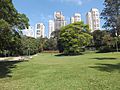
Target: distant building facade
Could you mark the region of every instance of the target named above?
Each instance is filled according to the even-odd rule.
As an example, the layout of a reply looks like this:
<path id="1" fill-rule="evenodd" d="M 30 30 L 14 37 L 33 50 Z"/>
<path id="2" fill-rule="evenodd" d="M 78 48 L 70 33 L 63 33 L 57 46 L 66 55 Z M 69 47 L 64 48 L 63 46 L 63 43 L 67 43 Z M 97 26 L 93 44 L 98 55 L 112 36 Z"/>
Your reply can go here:
<path id="1" fill-rule="evenodd" d="M 29 26 L 27 30 L 27 28 L 24 30 L 22 30 L 23 35 L 30 37 L 34 37 L 35 39 L 34 27 L 30 26 Z"/>
<path id="2" fill-rule="evenodd" d="M 75 15 L 74 16 L 70 18 L 70 23 L 80 22 L 81 20 L 81 14 L 79 13 L 75 13 Z"/>
<path id="3" fill-rule="evenodd" d="M 55 28 L 54 21 L 53 20 L 49 20 L 48 27 L 49 32 L 48 37 L 48 38 L 52 37 L 51 33 L 52 35 L 52 31 L 53 33 L 55 30 L 54 26 Z"/>
<path id="4" fill-rule="evenodd" d="M 45 25 L 42 23 L 37 23 L 35 26 L 35 36 L 36 38 L 43 37 L 44 39 L 45 35 Z"/>
<path id="5" fill-rule="evenodd" d="M 88 23 L 90 30 L 91 28 L 91 32 L 92 32 L 96 30 L 100 30 L 100 14 L 98 9 L 94 8 L 92 8 L 90 12 L 87 13 L 86 17 L 87 25 Z"/>
<path id="6" fill-rule="evenodd" d="M 63 16 L 62 12 L 58 11 L 59 12 L 55 12 L 54 15 L 54 26 L 55 30 L 61 30 L 59 29 L 63 26 L 66 26 L 66 23 L 64 15 Z"/>

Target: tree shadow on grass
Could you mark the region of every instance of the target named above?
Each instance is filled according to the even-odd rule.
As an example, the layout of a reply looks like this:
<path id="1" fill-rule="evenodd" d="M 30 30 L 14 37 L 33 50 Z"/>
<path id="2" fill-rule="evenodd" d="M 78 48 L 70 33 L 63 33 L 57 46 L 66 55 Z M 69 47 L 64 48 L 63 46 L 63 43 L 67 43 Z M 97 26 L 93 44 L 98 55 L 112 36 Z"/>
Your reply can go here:
<path id="1" fill-rule="evenodd" d="M 59 57 L 70 56 L 76 56 L 83 55 L 83 53 L 79 53 L 81 54 L 72 55 L 62 54 L 58 54 L 54 56 Z"/>
<path id="2" fill-rule="evenodd" d="M 98 58 L 93 58 L 91 59 L 102 60 L 118 60 L 118 58 L 113 58 L 105 57 L 102 57 Z"/>
<path id="3" fill-rule="evenodd" d="M 95 64 L 98 66 L 93 66 L 89 68 L 91 68 L 98 69 L 96 70 L 109 72 L 118 71 L 120 74 L 120 63 L 116 64 Z"/>
<path id="4" fill-rule="evenodd" d="M 9 75 L 11 73 L 11 69 L 14 68 L 16 68 L 16 64 L 19 63 L 24 62 L 22 61 L 0 61 L 0 78 L 12 77 L 13 76 Z"/>

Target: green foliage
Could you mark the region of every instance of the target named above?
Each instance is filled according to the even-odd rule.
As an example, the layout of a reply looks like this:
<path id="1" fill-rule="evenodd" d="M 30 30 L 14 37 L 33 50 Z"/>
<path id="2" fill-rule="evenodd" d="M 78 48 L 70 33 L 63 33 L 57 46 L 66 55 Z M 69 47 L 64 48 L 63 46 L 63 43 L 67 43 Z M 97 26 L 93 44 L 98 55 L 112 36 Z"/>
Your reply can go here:
<path id="1" fill-rule="evenodd" d="M 58 40 L 60 36 L 60 30 L 56 30 L 55 32 L 54 30 L 51 34 L 51 36 L 54 36 L 52 37 Z"/>
<path id="2" fill-rule="evenodd" d="M 6 51 L 10 54 L 14 53 L 12 52 L 15 51 L 13 52 L 18 52 L 18 49 L 17 49 L 19 45 L 20 41 L 20 37 L 18 33 L 17 33 L 15 30 L 13 34 L 13 30 L 12 32 L 10 25 L 4 20 L 0 20 L 0 47 L 1 53 L 4 53 Z"/>
<path id="3" fill-rule="evenodd" d="M 17 18 L 18 16 L 16 23 L 16 25 L 15 25 L 18 29 L 22 30 L 26 28 L 27 27 L 28 29 L 29 23 L 28 24 L 29 20 L 25 14 L 22 14 L 18 13 Z"/>
<path id="4" fill-rule="evenodd" d="M 10 29 L 10 25 L 5 21 L 6 20 L 0 19 L 0 30 L 5 30 Z"/>
<path id="5" fill-rule="evenodd" d="M 116 41 L 115 37 L 112 37 L 111 32 L 106 30 L 100 31 L 101 30 L 97 30 L 93 32 L 93 36 L 94 42 L 96 49 L 100 51 L 101 52 L 108 52 L 113 51 L 113 50 L 115 47 Z"/>
<path id="6" fill-rule="evenodd" d="M 0 55 L 4 55 L 3 54 L 6 56 L 7 55 L 13 55 L 11 56 L 15 55 L 13 56 L 17 55 L 21 55 L 21 52 L 23 51 L 20 51 L 22 43 L 21 40 L 21 36 L 20 36 L 18 31 L 16 30 L 20 30 L 24 29 L 29 26 L 28 21 L 29 23 L 29 19 L 25 16 L 27 15 L 23 14 L 18 13 L 18 12 L 14 7 L 13 2 L 12 4 L 12 0 L 0 0 Z"/>
<path id="7" fill-rule="evenodd" d="M 11 25 L 11 27 L 22 29 L 29 26 L 28 21 L 30 20 L 25 16 L 27 15 L 23 14 L 18 13 L 18 12 L 15 8 L 12 2 L 12 0 L 0 0 L 0 19 L 2 19 L 6 21 L 7 23 Z"/>
<path id="8" fill-rule="evenodd" d="M 104 39 L 102 39 L 104 35 L 103 34 L 102 32 L 104 31 L 99 30 L 95 30 L 92 35 L 93 35 L 93 37 L 94 43 L 96 48 L 99 49 L 101 45 L 102 46 L 103 45 L 102 40 Z"/>
<path id="9" fill-rule="evenodd" d="M 54 38 L 49 38 L 51 39 L 45 38 L 39 37 L 41 38 L 37 38 L 37 41 L 39 44 L 40 51 L 52 51 L 57 50 L 57 40 Z"/>
<path id="10" fill-rule="evenodd" d="M 69 55 L 73 55 L 80 54 L 81 50 L 81 48 L 86 46 L 90 44 L 90 39 L 91 41 L 92 37 L 89 33 L 90 33 L 88 26 L 86 25 L 82 22 L 76 22 L 78 23 L 74 23 L 66 26 L 61 29 L 60 33 L 59 44 L 59 48 L 60 52 L 64 52 L 62 53 Z"/>
<path id="11" fill-rule="evenodd" d="M 27 55 L 32 55 L 38 53 L 42 51 L 41 43 L 39 42 L 41 42 L 40 39 L 36 39 L 31 37 L 24 36 L 20 37 L 22 36 L 19 37 L 19 35 L 16 31 L 16 34 L 13 35 L 14 34 L 11 34 L 12 36 L 7 39 L 6 40 L 7 34 L 5 37 L 6 42 L 0 44 L 2 45 L 1 48 L 3 49 L 0 49 L 1 51 L 0 52 L 0 56 L 12 56 Z M 4 43 L 4 47 L 3 45 Z"/>
<path id="12" fill-rule="evenodd" d="M 36 39 L 31 37 L 27 37 L 25 36 L 21 38 L 21 43 L 22 41 L 21 45 L 20 50 L 21 48 L 21 55 L 31 55 L 35 54 L 39 52 L 41 52 L 41 48 L 39 46 L 39 41 Z"/>
<path id="13" fill-rule="evenodd" d="M 105 6 L 105 7 L 102 12 L 101 14 L 103 19 L 106 21 L 104 25 L 104 27 L 108 29 L 109 30 L 113 30 L 114 32 L 114 36 L 116 32 L 120 35 L 120 0 L 105 0 L 104 4 Z"/>
<path id="14" fill-rule="evenodd" d="M 44 50 L 50 51 L 48 50 L 53 51 L 57 50 L 57 40 L 54 38 L 49 38 L 51 39 L 45 38 L 45 42 L 43 47 L 43 51 Z"/>

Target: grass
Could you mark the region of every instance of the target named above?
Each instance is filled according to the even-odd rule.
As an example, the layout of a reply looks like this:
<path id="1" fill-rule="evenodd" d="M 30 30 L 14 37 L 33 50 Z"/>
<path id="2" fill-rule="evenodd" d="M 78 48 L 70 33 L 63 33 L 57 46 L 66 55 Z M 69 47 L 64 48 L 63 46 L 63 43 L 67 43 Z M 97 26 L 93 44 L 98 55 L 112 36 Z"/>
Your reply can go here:
<path id="1" fill-rule="evenodd" d="M 12 62 L 7 61 L 5 62 L 0 62 L 0 90 L 120 90 L 120 53 L 102 53 L 104 54 L 96 53 L 88 53 L 84 55 L 76 56 L 55 56 L 55 54 L 48 54 L 42 53 L 44 54 L 40 54 L 29 61 L 23 62 L 16 61 Z"/>

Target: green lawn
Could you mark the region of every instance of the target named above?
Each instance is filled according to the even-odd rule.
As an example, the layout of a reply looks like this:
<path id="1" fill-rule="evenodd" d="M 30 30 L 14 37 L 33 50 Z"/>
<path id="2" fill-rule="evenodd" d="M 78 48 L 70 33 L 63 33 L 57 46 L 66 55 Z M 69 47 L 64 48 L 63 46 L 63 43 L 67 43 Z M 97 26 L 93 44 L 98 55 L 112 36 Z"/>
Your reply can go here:
<path id="1" fill-rule="evenodd" d="M 108 53 L 104 54 L 86 53 L 88 54 L 77 56 L 55 56 L 55 54 L 40 54 L 32 59 L 28 61 L 22 62 L 0 62 L 0 90 L 120 90 L 120 53 Z"/>

